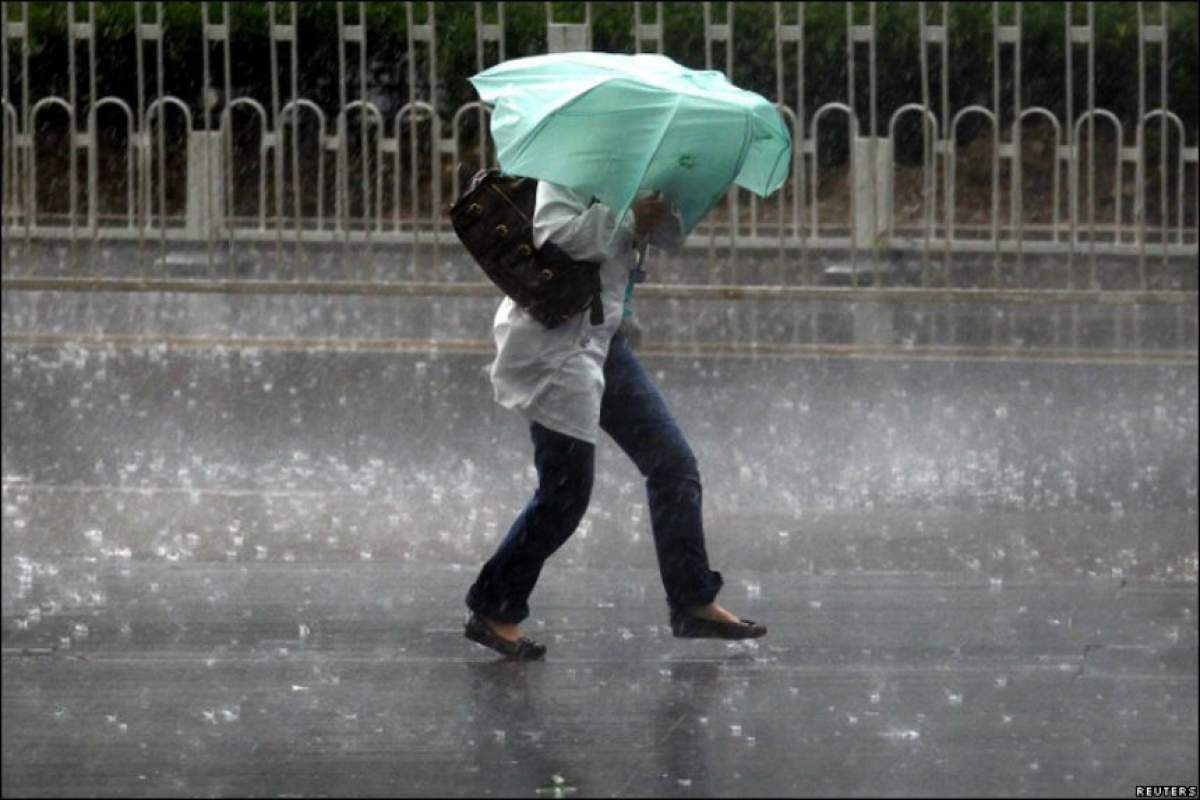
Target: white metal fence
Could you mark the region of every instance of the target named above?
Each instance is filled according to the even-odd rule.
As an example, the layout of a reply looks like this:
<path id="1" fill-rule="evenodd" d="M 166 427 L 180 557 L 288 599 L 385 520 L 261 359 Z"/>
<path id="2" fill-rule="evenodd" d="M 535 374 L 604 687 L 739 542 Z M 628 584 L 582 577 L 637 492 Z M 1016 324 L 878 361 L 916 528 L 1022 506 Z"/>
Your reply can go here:
<path id="1" fill-rule="evenodd" d="M 1023 51 L 1022 4 L 992 4 L 992 103 L 951 108 L 948 48 L 955 37 L 946 3 L 909 3 L 919 26 L 921 92 L 881 119 L 876 84 L 876 5 L 845 3 L 847 81 L 816 107 L 806 107 L 805 3 L 774 3 L 775 100 L 794 137 L 794 162 L 788 186 L 765 201 L 737 188 L 686 245 L 733 264 L 746 252 L 771 253 L 781 266 L 774 278 L 782 285 L 802 285 L 820 278 L 808 263 L 813 254 L 842 254 L 853 276 L 880 276 L 897 252 L 920 267 L 920 285 L 937 285 L 938 268 L 961 254 L 990 260 L 995 286 L 1039 288 L 1025 273 L 1026 256 L 1054 256 L 1066 271 L 1065 288 L 1097 289 L 1097 258 L 1128 259 L 1133 288 L 1147 289 L 1147 263 L 1197 257 L 1195 203 L 1197 174 L 1196 120 L 1183 120 L 1168 107 L 1168 3 L 1137 5 L 1138 49 L 1129 62 L 1138 73 L 1138 117 L 1133 129 L 1094 102 L 1096 32 L 1092 4 L 1065 2 L 1065 118 L 1043 107 L 1022 105 L 1022 73 L 1038 55 Z M 429 75 L 417 75 L 417 57 L 406 58 L 409 101 L 387 119 L 370 94 L 367 70 L 368 19 L 364 3 L 336 3 L 338 107 L 326 107 L 300 94 L 297 65 L 304 54 L 293 3 L 268 3 L 271 101 L 232 96 L 231 51 L 238 45 L 231 33 L 227 3 L 201 3 L 203 108 L 172 94 L 164 83 L 163 48 L 172 35 L 160 3 L 135 3 L 136 70 L 118 80 L 137 80 L 137 104 L 97 93 L 95 3 L 67 3 L 68 96 L 29 96 L 30 33 L 28 3 L 5 3 L 3 14 L 3 235 L 7 246 L 50 240 L 77 246 L 121 240 L 164 252 L 169 242 L 203 244 L 212 249 L 270 245 L 280 254 L 330 242 L 369 256 L 372 247 L 400 249 L 434 264 L 457 245 L 445 213 L 461 177 L 490 162 L 493 152 L 479 137 L 489 110 L 477 102 L 441 109 L 431 88 L 441 77 L 436 16 L 431 3 L 405 3 L 408 54 L 421 50 Z M 982 119 L 990 134 L 990 214 L 964 222 L 959 211 L 960 124 L 971 115 Z M 1052 130 L 1050 222 L 1032 223 L 1024 209 L 1022 128 L 1036 121 Z M 894 148 L 898 126 L 914 120 L 921 130 L 920 213 L 897 214 Z M 737 3 L 702 3 L 706 66 L 732 74 Z M 506 4 L 475 4 L 476 69 L 506 57 Z M 844 138 L 850 164 L 838 172 L 848 203 L 833 215 L 817 193 L 829 181 L 817 145 L 828 126 Z M 582 21 L 561 22 L 553 3 L 545 3 L 546 42 L 552 51 L 592 47 L 592 3 L 585 3 Z M 664 51 L 663 3 L 634 3 L 630 21 L 636 51 Z M 50 131 L 66 144 L 66 176 L 39 169 L 40 138 Z M 1098 162 L 1109 159 L 1115 205 L 1102 221 L 1097 212 Z M 119 201 L 104 200 L 99 164 L 122 164 L 125 190 Z M 1147 156 L 1157 161 L 1160 218 L 1152 223 L 1147 215 Z M 120 114 L 122 137 L 98 136 L 98 114 Z M 252 198 L 235 196 L 246 169 L 256 176 Z M 65 180 L 66 200 L 50 211 L 49 194 Z M 1086 73 L 1087 98 L 1072 96 L 1078 70 Z M 77 75 L 83 72 L 92 102 L 80 103 Z M 857 84 L 856 60 L 867 59 L 868 84 Z M 1146 49 L 1157 49 L 1159 74 L 1147 71 Z M 1101 147 L 1096 131 L 1109 128 L 1114 145 Z M 797 74 L 784 74 L 788 53 L 796 52 Z M 1150 126 L 1157 128 L 1157 152 L 1148 153 Z M 169 135 L 171 118 L 187 134 Z M 9 83 L 18 64 L 22 81 Z M 719 282 L 736 282 L 736 269 Z M 931 96 L 931 75 L 941 96 Z"/>

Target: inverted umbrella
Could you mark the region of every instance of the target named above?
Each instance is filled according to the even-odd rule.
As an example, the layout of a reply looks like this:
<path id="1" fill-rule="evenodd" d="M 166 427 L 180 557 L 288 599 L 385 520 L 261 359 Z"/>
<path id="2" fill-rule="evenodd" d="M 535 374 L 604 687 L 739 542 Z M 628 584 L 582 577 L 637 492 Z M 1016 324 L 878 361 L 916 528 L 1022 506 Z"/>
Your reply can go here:
<path id="1" fill-rule="evenodd" d="M 691 70 L 664 56 L 651 54 L 625 55 L 575 51 L 506 61 L 469 78 L 484 102 L 493 105 L 491 128 L 501 169 L 510 174 L 542 179 L 590 193 L 623 217 L 641 191 L 660 191 L 679 209 L 685 233 L 690 232 L 735 182 L 765 198 L 785 181 L 791 160 L 791 138 L 775 106 L 760 95 L 732 86 L 721 72 Z"/>

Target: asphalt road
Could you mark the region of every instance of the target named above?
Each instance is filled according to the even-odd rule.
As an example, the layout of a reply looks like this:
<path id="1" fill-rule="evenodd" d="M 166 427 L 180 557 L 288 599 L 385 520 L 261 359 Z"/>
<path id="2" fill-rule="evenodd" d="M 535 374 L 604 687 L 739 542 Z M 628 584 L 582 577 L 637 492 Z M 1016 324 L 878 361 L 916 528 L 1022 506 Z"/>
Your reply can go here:
<path id="1" fill-rule="evenodd" d="M 560 776 L 559 796 L 1013 796 L 1125 796 L 1137 785 L 1197 783 L 1197 387 L 1194 361 L 801 355 L 720 356 L 647 351 L 644 358 L 696 449 L 704 482 L 708 551 L 728 581 L 720 601 L 770 628 L 758 645 L 673 640 L 668 628 L 639 475 L 609 441 L 600 442 L 592 506 L 580 530 L 545 569 L 526 628 L 551 648 L 544 664 L 505 664 L 461 636 L 464 591 L 532 489 L 528 433 L 520 418 L 492 404 L 484 352 L 329 340 L 318 348 L 297 339 L 248 341 L 249 314 L 220 342 L 211 335 L 225 317 L 197 301 L 155 311 L 185 330 L 146 327 L 99 304 L 64 315 L 54 303 L 5 298 L 3 367 L 3 792 L 5 796 L 530 796 Z M 319 331 L 319 313 L 300 321 Z"/>

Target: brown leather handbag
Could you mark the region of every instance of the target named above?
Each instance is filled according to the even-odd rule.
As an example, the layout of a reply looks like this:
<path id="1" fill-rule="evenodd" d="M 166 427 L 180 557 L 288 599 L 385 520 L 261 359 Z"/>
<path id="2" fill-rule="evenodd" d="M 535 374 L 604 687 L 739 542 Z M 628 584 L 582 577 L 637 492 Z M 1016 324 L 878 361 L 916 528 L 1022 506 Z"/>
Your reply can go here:
<path id="1" fill-rule="evenodd" d="M 592 325 L 604 323 L 598 263 L 573 260 L 551 241 L 535 248 L 533 241 L 533 219 L 537 184 L 535 179 L 507 175 L 495 169 L 484 169 L 475 174 L 467 189 L 450 210 L 451 222 L 458 237 L 492 282 L 547 328 L 553 328 L 573 315 L 590 308 Z"/>

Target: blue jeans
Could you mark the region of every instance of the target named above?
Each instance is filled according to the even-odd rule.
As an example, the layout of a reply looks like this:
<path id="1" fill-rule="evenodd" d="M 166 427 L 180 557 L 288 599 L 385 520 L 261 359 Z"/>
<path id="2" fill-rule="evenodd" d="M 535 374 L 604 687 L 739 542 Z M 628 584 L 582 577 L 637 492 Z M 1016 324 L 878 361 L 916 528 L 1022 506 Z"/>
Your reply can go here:
<path id="1" fill-rule="evenodd" d="M 645 477 L 656 554 L 669 606 L 673 610 L 712 602 L 723 583 L 720 573 L 710 570 L 704 543 L 701 508 L 702 492 L 696 458 L 653 382 L 620 332 L 612 339 L 604 368 L 605 388 L 601 404 L 600 427 L 621 447 Z M 503 623 L 518 623 L 530 615 L 527 603 L 544 563 L 574 532 L 588 507 L 594 476 L 594 444 L 548 429 L 535 422 L 530 424 L 539 486 L 467 593 L 466 604 L 471 610 Z"/>

